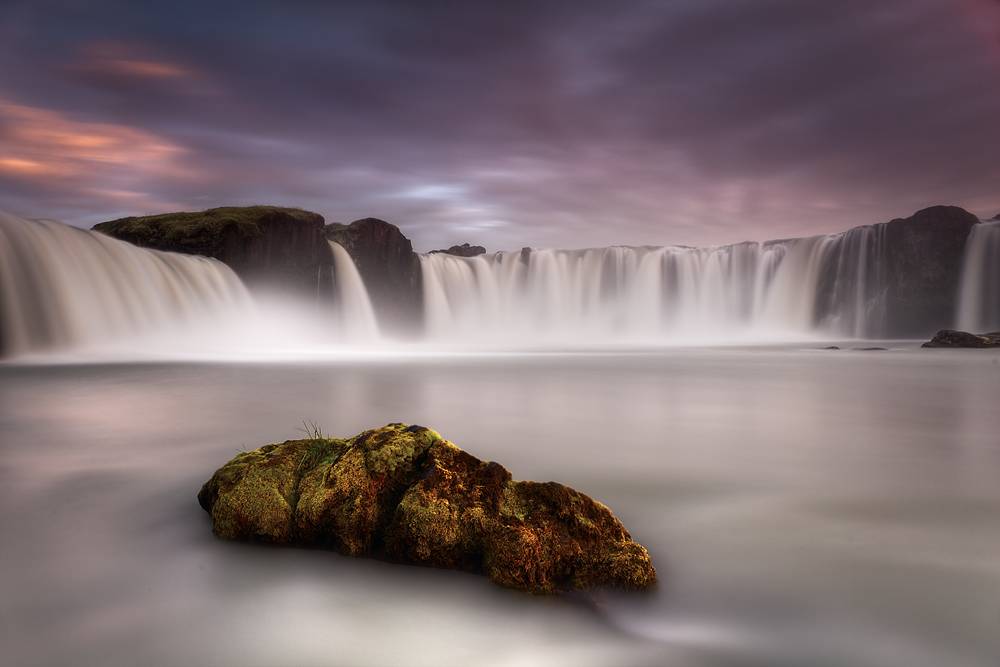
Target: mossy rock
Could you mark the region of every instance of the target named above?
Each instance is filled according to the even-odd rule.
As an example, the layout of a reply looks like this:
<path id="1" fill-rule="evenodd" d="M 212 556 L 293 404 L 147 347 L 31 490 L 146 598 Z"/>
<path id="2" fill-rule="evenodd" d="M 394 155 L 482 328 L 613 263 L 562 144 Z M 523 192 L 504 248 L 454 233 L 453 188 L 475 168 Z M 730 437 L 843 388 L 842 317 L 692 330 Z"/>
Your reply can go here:
<path id="1" fill-rule="evenodd" d="M 96 224 L 93 229 L 115 238 L 144 248 L 205 256 L 216 259 L 226 264 L 249 286 L 292 290 L 311 298 L 329 296 L 332 255 L 323 233 L 324 219 L 318 214 L 295 208 L 259 205 L 240 207 L 221 207 L 195 212 L 178 212 L 147 216 L 124 218 Z"/>
<path id="2" fill-rule="evenodd" d="M 175 212 L 156 215 L 124 218 L 97 224 L 93 229 L 143 247 L 196 254 L 218 258 L 224 251 L 224 245 L 233 238 L 249 240 L 262 237 L 265 232 L 265 226 L 275 220 L 285 224 L 306 224 L 321 229 L 323 224 L 322 217 L 314 213 L 294 208 L 270 206 L 247 206 L 243 207 L 222 207 L 196 212 Z"/>
<path id="3" fill-rule="evenodd" d="M 473 457 L 428 428 L 393 423 L 347 439 L 318 438 L 273 444 L 239 455 L 217 471 L 197 495 L 201 506 L 212 515 L 214 533 L 221 538 L 327 548 L 352 556 L 367 556 L 397 562 L 483 573 L 500 585 L 537 593 L 608 587 L 642 590 L 655 584 L 656 574 L 647 550 L 636 542 L 606 506 L 562 484 L 515 481 L 503 466 Z"/>

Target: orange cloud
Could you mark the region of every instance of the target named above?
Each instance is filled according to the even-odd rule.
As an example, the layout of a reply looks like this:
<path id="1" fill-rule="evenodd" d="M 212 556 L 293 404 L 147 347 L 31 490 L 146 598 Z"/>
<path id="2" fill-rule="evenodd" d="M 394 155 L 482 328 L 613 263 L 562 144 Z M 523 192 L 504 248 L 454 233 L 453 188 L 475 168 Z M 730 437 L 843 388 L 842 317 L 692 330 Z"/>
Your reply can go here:
<path id="1" fill-rule="evenodd" d="M 97 42 L 84 47 L 81 57 L 82 62 L 73 68 L 90 73 L 140 79 L 176 79 L 192 77 L 194 73 L 189 69 L 176 64 L 139 55 L 136 48 L 128 44 L 112 42 Z"/>
<path id="2" fill-rule="evenodd" d="M 7 171 L 15 173 L 22 173 L 26 174 L 41 173 L 45 171 L 45 167 L 41 163 L 31 160 L 13 157 L 0 157 L 0 171 Z"/>
<path id="3" fill-rule="evenodd" d="M 0 179 L 10 179 L 29 186 L 55 189 L 61 193 L 103 200 L 113 209 L 125 207 L 138 210 L 168 208 L 174 204 L 148 194 L 152 185 L 162 185 L 167 182 L 190 181 L 202 178 L 202 174 L 181 162 L 187 155 L 186 149 L 149 131 L 119 124 L 78 120 L 56 111 L 18 104 L 0 99 Z"/>
<path id="4" fill-rule="evenodd" d="M 174 159 L 183 152 L 182 148 L 152 133 L 123 125 L 98 122 L 77 121 L 55 111 L 16 104 L 0 100 L 0 136 L 3 140 L 3 147 L 0 151 L 0 170 L 18 173 L 69 175 L 89 172 L 102 165 L 127 165 L 132 169 L 164 173 L 176 171 Z"/>

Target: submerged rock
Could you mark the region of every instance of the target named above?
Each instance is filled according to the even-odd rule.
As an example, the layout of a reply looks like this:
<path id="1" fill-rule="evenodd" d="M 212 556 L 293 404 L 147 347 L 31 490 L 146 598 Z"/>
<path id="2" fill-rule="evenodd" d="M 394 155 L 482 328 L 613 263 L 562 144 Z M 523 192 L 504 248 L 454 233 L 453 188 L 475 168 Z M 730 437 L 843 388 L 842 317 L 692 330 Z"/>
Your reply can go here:
<path id="1" fill-rule="evenodd" d="M 941 347 L 960 348 L 979 348 L 1000 347 L 1000 332 L 994 332 L 982 334 L 977 334 L 961 331 L 944 329 L 939 331 L 930 341 L 923 344 L 923 348 L 937 348 Z"/>
<path id="2" fill-rule="evenodd" d="M 607 507 L 570 488 L 554 482 L 515 481 L 502 465 L 477 459 L 426 427 L 392 424 L 346 439 L 318 438 L 289 441 L 242 453 L 218 470 L 197 494 L 201 506 L 212 515 L 214 533 L 221 538 L 328 548 L 352 556 L 369 556 L 391 561 L 483 573 L 500 585 L 540 594 L 605 586 L 640 590 L 654 585 L 657 577 L 647 550 L 637 543 Z"/>

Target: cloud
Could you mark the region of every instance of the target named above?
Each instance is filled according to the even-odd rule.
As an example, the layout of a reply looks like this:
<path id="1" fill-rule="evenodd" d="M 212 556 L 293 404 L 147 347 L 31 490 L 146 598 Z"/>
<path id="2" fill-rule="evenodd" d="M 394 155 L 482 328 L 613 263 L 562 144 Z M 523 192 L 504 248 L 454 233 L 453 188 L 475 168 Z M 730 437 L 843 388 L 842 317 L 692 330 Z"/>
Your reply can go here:
<path id="1" fill-rule="evenodd" d="M 895 217 L 933 203 L 957 203 L 988 215 L 1000 210 L 1000 88 L 1000 4 L 991 0 L 901 0 L 804 3 L 793 0 L 701 0 L 606 2 L 411 3 L 386 1 L 361 3 L 178 2 L 157 6 L 111 0 L 79 12 L 56 0 L 10 0 L 0 11 L 0 97 L 7 100 L 0 132 L 11 149 L 0 155 L 0 205 L 83 224 L 128 212 L 266 202 L 306 206 L 338 221 L 373 215 L 399 223 L 421 249 L 470 240 L 494 247 L 628 243 L 714 243 L 829 231 Z M 103 146 L 67 146 L 67 138 L 93 135 L 109 143 Z M 9 110 L 28 109 L 34 120 Z"/>
<path id="2" fill-rule="evenodd" d="M 167 181 L 190 178 L 193 174 L 183 163 L 186 150 L 168 140 L 143 130 L 105 122 L 80 121 L 54 111 L 21 105 L 0 99 L 0 175 L 6 183 L 38 193 L 42 202 L 46 196 L 114 202 L 127 199 L 133 202 L 146 200 L 150 205 L 162 202 L 156 195 L 145 196 L 142 191 L 153 185 Z"/>
<path id="3" fill-rule="evenodd" d="M 80 61 L 69 66 L 71 70 L 99 76 L 119 77 L 127 79 L 180 79 L 194 76 L 192 71 L 174 63 L 147 58 L 137 53 L 136 47 L 127 43 L 105 42 L 86 43 L 81 50 Z"/>

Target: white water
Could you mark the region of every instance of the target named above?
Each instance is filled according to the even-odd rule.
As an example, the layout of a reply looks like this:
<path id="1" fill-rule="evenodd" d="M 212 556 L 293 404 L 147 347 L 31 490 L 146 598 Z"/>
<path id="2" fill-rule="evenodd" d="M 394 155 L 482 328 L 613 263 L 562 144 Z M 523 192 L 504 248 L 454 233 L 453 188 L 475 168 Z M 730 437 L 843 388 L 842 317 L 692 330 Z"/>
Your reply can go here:
<path id="1" fill-rule="evenodd" d="M 233 271 L 220 262 L 208 258 L 142 249 L 99 233 L 87 231 L 49 221 L 30 221 L 0 212 L 0 353 L 19 354 L 41 349 L 66 347 L 130 336 L 207 317 L 247 312 L 252 304 L 248 292 Z"/>
<path id="2" fill-rule="evenodd" d="M 378 338 L 379 330 L 374 311 L 364 283 L 349 253 L 340 245 L 334 242 L 329 242 L 333 256 L 334 266 L 333 278 L 336 297 L 337 320 L 345 337 L 351 340 L 372 340 Z"/>
<path id="3" fill-rule="evenodd" d="M 436 344 L 502 345 L 515 347 L 556 344 L 727 342 L 879 337 L 885 330 L 882 224 L 825 236 L 704 248 L 674 247 L 626 247 L 498 253 L 471 258 L 437 254 L 421 256 L 427 343 Z M 108 350 L 145 356 L 162 352 L 277 356 L 340 353 L 359 344 L 383 342 L 365 285 L 348 252 L 331 242 L 334 261 L 331 279 L 321 272 L 316 280 L 334 282 L 334 306 L 251 298 L 232 270 L 212 259 L 141 249 L 99 234 L 57 224 L 1 215 L 0 228 L 0 353 L 10 356 L 34 351 L 75 348 L 99 342 Z M 983 223 L 970 234 L 957 313 L 957 326 L 978 331 L 1000 329 L 1000 223 Z"/>
<path id="4" fill-rule="evenodd" d="M 428 336 L 463 339 L 598 340 L 618 339 L 648 341 L 671 339 L 803 338 L 821 333 L 852 337 L 878 335 L 882 326 L 880 258 L 884 226 L 856 228 L 841 234 L 763 243 L 748 243 L 708 248 L 670 247 L 616 247 L 582 250 L 539 250 L 460 258 L 441 253 L 421 256 Z"/>
<path id="5" fill-rule="evenodd" d="M 982 333 L 1000 330 L 1000 221 L 975 225 L 967 242 L 958 318 L 959 327 L 964 330 Z"/>
<path id="6" fill-rule="evenodd" d="M 286 294 L 251 296 L 236 274 L 222 262 L 209 258 L 140 248 L 107 236 L 50 221 L 34 221 L 0 213 L 0 356 L 17 356 L 37 352 L 69 351 L 73 355 L 152 358 L 181 356 L 255 358 L 348 349 L 378 340 L 379 331 L 367 292 L 350 256 L 340 246 L 330 244 L 334 259 L 332 278 L 321 278 L 333 281 L 334 299 L 317 304 L 290 300 Z"/>

